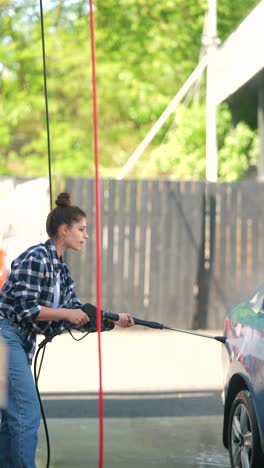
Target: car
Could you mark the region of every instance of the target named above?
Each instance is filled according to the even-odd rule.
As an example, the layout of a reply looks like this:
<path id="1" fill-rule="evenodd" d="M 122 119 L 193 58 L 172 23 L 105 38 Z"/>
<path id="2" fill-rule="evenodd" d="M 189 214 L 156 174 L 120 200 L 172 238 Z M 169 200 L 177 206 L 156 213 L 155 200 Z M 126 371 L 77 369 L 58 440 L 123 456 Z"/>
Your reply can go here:
<path id="1" fill-rule="evenodd" d="M 222 397 L 224 406 L 223 429 L 223 442 L 229 453 L 231 468 L 264 468 L 264 462 L 264 283 L 251 295 L 230 310 L 224 322 L 224 333 L 226 340 L 222 347 L 223 383 Z"/>

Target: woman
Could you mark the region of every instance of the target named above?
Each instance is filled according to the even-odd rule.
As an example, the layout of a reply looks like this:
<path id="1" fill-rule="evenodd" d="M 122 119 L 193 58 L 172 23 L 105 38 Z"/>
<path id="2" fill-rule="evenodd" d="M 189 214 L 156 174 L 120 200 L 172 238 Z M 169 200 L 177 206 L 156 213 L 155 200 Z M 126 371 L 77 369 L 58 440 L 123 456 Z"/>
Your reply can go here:
<path id="1" fill-rule="evenodd" d="M 66 265 L 62 260 L 62 256 L 66 250 L 71 249 L 78 251 L 84 246 L 88 238 L 85 212 L 77 206 L 72 206 L 69 193 L 61 193 L 56 200 L 56 206 L 47 217 L 46 228 L 49 239 L 44 243 L 29 248 L 12 262 L 10 275 L 0 292 L 0 332 L 8 346 L 8 398 L 6 408 L 2 410 L 0 432 L 0 467 L 9 468 L 35 468 L 35 456 L 37 445 L 37 435 L 40 422 L 40 409 L 30 365 L 35 352 L 36 340 L 36 334 L 48 335 L 57 327 L 63 328 L 64 321 L 70 322 L 74 327 L 83 331 L 90 320 L 87 314 L 81 309 L 82 305 L 75 292 L 75 284 Z M 119 314 L 119 320 L 116 324 L 125 328 L 135 324 L 130 314 Z M 113 324 L 107 328 L 113 328 Z"/>

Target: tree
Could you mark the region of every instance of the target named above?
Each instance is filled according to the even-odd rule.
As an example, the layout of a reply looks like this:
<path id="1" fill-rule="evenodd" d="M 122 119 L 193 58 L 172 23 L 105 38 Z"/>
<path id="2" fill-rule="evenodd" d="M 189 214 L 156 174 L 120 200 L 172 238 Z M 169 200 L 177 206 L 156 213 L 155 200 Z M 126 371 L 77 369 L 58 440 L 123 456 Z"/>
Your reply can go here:
<path id="1" fill-rule="evenodd" d="M 205 109 L 203 105 L 191 106 L 187 108 L 181 107 L 177 110 L 174 123 L 165 141 L 150 154 L 148 163 L 145 159 L 146 171 L 167 178 L 186 179 L 205 179 L 206 166 L 205 151 Z M 218 118 L 219 124 L 218 128 L 219 162 L 219 179 L 231 182 L 243 178 L 249 168 L 256 166 L 259 143 L 257 132 L 249 128 L 247 124 L 243 122 L 239 123 L 235 128 L 232 126 L 230 109 L 225 105 L 219 106 Z M 141 168 L 144 177 L 144 167 Z"/>
<path id="2" fill-rule="evenodd" d="M 200 45 L 207 0 L 167 0 L 150 2 L 145 0 L 95 0 L 94 5 L 97 64 L 99 128 L 100 174 L 113 177 L 124 163 L 195 67 L 199 59 Z M 26 0 L 0 0 L 0 88 L 1 92 L 0 115 L 0 170 L 2 174 L 33 175 L 47 174 L 47 150 L 40 21 L 38 5 L 29 4 Z M 60 175 L 93 174 L 93 133 L 89 15 L 87 2 L 83 0 L 52 0 L 44 11 L 52 159 L 54 173 Z M 229 0 L 220 0 L 219 5 L 219 36 L 224 39 L 257 2 L 256 0 L 234 0 L 231 5 Z M 170 125 L 171 120 L 155 139 L 147 155 L 162 141 Z"/>

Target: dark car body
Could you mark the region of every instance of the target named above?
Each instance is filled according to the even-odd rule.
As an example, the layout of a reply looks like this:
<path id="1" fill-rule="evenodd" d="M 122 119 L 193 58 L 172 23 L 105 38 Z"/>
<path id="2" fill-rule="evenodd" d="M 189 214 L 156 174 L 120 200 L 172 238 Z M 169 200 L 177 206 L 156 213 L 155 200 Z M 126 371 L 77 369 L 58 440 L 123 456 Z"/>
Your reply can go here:
<path id="1" fill-rule="evenodd" d="M 229 451 L 232 467 L 248 467 L 253 468 L 264 467 L 264 357 L 264 285 L 261 285 L 254 293 L 232 309 L 226 318 L 224 327 L 226 342 L 223 346 L 223 376 L 224 380 L 223 393 L 224 412 L 223 435 L 223 441 L 225 446 Z"/>

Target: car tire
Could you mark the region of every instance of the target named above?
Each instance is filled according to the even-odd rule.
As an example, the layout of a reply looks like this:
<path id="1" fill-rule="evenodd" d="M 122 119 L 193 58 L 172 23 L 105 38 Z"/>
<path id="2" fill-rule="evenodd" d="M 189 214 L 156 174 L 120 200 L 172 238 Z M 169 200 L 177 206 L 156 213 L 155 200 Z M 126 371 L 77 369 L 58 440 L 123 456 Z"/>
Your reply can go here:
<path id="1" fill-rule="evenodd" d="M 261 449 L 258 425 L 253 404 L 249 396 L 249 392 L 243 389 L 236 397 L 232 405 L 229 418 L 228 431 L 228 443 L 231 468 L 264 468 L 264 455 Z"/>

